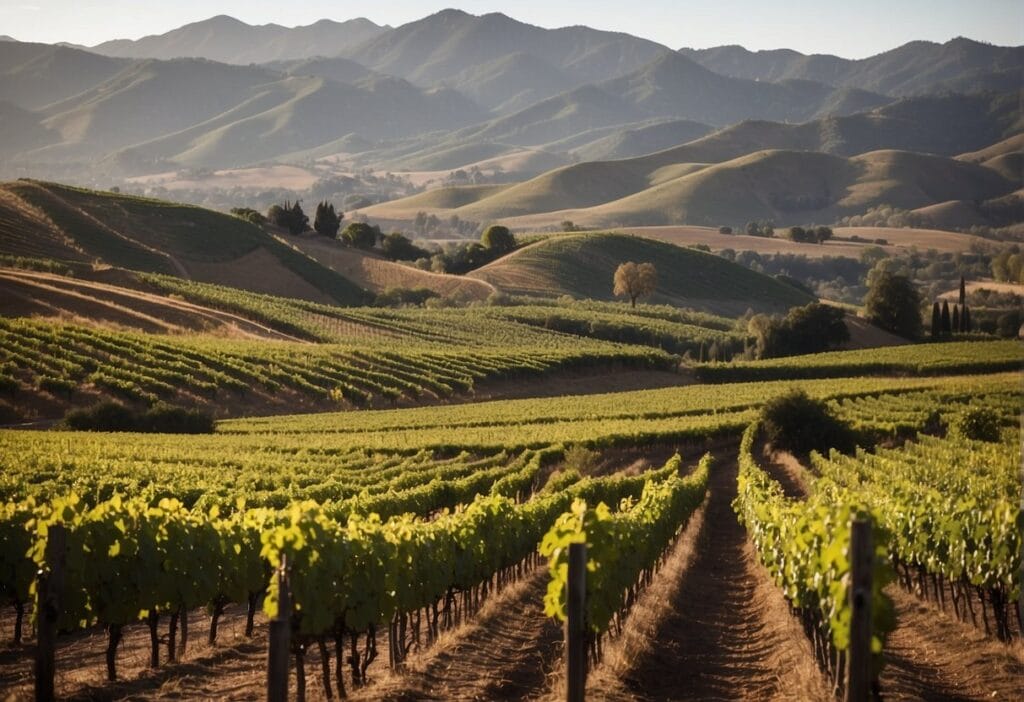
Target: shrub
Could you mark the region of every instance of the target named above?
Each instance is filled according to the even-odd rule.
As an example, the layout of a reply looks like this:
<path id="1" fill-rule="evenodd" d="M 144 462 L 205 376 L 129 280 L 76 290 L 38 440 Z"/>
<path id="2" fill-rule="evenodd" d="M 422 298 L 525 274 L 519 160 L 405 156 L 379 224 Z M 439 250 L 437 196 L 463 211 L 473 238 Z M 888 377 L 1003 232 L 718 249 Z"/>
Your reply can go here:
<path id="1" fill-rule="evenodd" d="M 189 434 L 212 433 L 214 429 L 214 420 L 211 414 L 198 409 L 188 409 L 159 403 L 140 416 L 139 431 L 166 433 Z"/>
<path id="2" fill-rule="evenodd" d="M 514 236 L 507 227 L 500 225 L 492 225 L 485 230 L 481 237 L 481 243 L 484 248 L 495 252 L 501 254 L 510 252 L 516 248 L 516 242 Z"/>
<path id="3" fill-rule="evenodd" d="M 951 435 L 979 441 L 996 442 L 1000 441 L 1000 418 L 998 414 L 989 408 L 981 407 L 972 407 L 955 416 L 950 423 L 949 431 Z"/>
<path id="4" fill-rule="evenodd" d="M 69 429 L 85 431 L 106 431 L 123 432 L 132 431 L 189 434 L 212 433 L 214 429 L 214 419 L 209 413 L 196 409 L 189 409 L 163 404 L 158 404 L 144 412 L 140 413 L 116 401 L 105 401 L 88 408 L 71 410 L 65 416 L 61 426 Z"/>
<path id="5" fill-rule="evenodd" d="M 70 410 L 64 417 L 63 424 L 66 428 L 85 431 L 138 431 L 138 417 L 135 412 L 126 406 L 116 401 L 105 401 L 88 408 Z"/>
<path id="6" fill-rule="evenodd" d="M 770 400 L 762 407 L 761 420 L 765 438 L 775 447 L 785 449 L 798 454 L 808 454 L 812 450 L 824 453 L 833 448 L 846 453 L 852 452 L 856 446 L 856 436 L 851 428 L 832 415 L 827 405 L 823 401 L 811 399 L 803 390 L 794 390 Z"/>
<path id="7" fill-rule="evenodd" d="M 576 445 L 571 447 L 565 451 L 563 472 L 570 472 L 574 471 L 579 474 L 586 475 L 590 475 L 598 466 L 600 462 L 600 454 L 583 446 Z"/>

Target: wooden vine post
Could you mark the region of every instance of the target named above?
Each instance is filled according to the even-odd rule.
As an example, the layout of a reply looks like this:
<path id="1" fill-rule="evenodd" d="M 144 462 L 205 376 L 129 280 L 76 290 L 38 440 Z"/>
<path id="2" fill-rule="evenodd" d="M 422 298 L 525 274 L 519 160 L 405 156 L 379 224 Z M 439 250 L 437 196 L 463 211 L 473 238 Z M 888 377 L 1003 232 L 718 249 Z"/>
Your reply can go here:
<path id="1" fill-rule="evenodd" d="M 587 668 L 586 589 L 586 566 L 587 560 L 585 543 L 571 543 L 569 547 L 569 555 L 567 589 L 567 614 L 564 634 L 565 638 L 567 693 L 567 702 L 583 702 L 585 695 Z"/>
<path id="2" fill-rule="evenodd" d="M 851 611 L 850 638 L 846 686 L 846 702 L 868 702 L 871 694 L 871 666 L 873 563 L 874 550 L 871 523 L 865 519 L 855 519 L 851 525 L 850 551 L 851 579 L 849 594 Z"/>
<path id="3" fill-rule="evenodd" d="M 63 589 L 66 542 L 66 532 L 64 526 L 57 524 L 48 527 L 45 558 L 46 564 L 38 573 L 37 588 L 37 595 L 39 606 L 37 639 L 35 663 L 35 698 L 37 702 L 52 702 L 55 697 L 54 681 L 55 677 L 55 647 L 60 607 L 61 594 Z"/>
<path id="4" fill-rule="evenodd" d="M 277 571 L 278 595 L 278 608 L 276 616 L 269 622 L 269 639 L 267 685 L 267 702 L 286 702 L 288 697 L 289 662 L 290 658 L 290 597 L 286 556 L 282 555 L 281 564 Z"/>

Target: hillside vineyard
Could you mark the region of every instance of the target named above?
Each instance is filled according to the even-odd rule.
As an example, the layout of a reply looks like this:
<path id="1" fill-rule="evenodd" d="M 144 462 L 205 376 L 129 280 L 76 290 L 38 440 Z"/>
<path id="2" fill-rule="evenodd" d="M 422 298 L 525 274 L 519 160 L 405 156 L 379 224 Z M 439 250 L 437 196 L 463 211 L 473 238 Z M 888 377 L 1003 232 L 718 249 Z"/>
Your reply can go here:
<path id="1" fill-rule="evenodd" d="M 311 2 L 287 8 L 293 26 L 222 14 L 167 30 L 156 16 L 99 17 L 93 7 L 60 8 L 9 8 L 0 50 L 0 699 L 165 700 L 727 700 L 1018 700 L 1024 687 L 1024 475 L 1020 453 L 1024 380 L 1024 125 L 1020 99 L 1024 46 L 1003 40 L 1024 18 L 1014 7 L 931 7 L 928 27 L 909 20 L 903 5 L 886 8 L 887 32 L 870 25 L 878 7 L 824 8 L 820 18 L 777 5 L 771 22 L 796 48 L 748 50 L 746 28 L 711 4 L 633 8 L 629 20 L 598 2 L 589 9 L 598 26 L 560 26 L 553 10 L 523 4 L 521 18 L 436 7 L 410 22 L 383 6 L 367 18 L 314 18 Z M 728 7 L 763 28 L 762 7 Z M 823 19 L 844 16 L 843 42 Z M 827 37 L 839 56 L 812 49 Z M 904 42 L 880 52 L 880 35 Z"/>

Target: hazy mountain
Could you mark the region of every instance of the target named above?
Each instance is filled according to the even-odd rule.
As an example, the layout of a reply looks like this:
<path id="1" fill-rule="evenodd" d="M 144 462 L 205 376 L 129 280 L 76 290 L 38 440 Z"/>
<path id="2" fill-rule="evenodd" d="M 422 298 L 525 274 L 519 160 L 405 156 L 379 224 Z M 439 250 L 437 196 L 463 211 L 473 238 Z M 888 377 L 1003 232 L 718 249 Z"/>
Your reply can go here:
<path id="1" fill-rule="evenodd" d="M 16 140 L 7 138 L 0 139 L 0 157 L 7 157 L 22 150 L 44 147 L 57 141 L 61 138 L 57 133 L 46 127 L 41 123 L 39 114 L 26 110 L 6 101 L 0 101 L 0 134 L 16 136 Z"/>
<path id="2" fill-rule="evenodd" d="M 340 53 L 380 72 L 400 76 L 420 85 L 446 84 L 456 88 L 461 84 L 471 93 L 477 89 L 480 97 L 489 96 L 491 101 L 483 105 L 492 109 L 515 97 L 523 89 L 522 72 L 536 65 L 551 65 L 576 85 L 598 81 L 633 71 L 666 50 L 662 45 L 626 34 L 595 30 L 581 25 L 551 30 L 523 23 L 498 13 L 476 16 L 457 10 L 445 10 L 381 34 L 361 45 L 344 49 Z M 545 90 L 565 88 L 561 85 L 550 86 L 550 77 L 540 76 L 537 97 L 546 97 Z M 507 85 L 502 84 L 502 69 L 508 70 Z M 488 87 L 474 88 L 479 82 Z"/>
<path id="3" fill-rule="evenodd" d="M 650 157 L 664 163 L 718 163 L 763 149 L 780 149 L 821 152 L 849 156 L 885 149 L 893 149 L 951 156 L 985 147 L 1023 129 L 1016 93 L 955 95 L 908 98 L 871 111 L 854 115 L 826 118 L 799 124 L 789 124 L 759 120 L 747 120 Z"/>
<path id="4" fill-rule="evenodd" d="M 706 135 L 714 129 L 708 125 L 687 120 L 672 120 L 634 128 L 622 129 L 574 150 L 573 154 L 582 161 L 589 161 L 630 158 L 663 150 L 676 145 L 687 143 Z"/>
<path id="5" fill-rule="evenodd" d="M 17 159 L 24 162 L 96 161 L 115 154 L 117 167 L 133 171 L 188 165 L 218 167 L 244 165 L 319 146 L 356 132 L 373 139 L 391 138 L 456 127 L 482 119 L 484 115 L 473 103 L 457 93 L 438 89 L 425 91 L 401 79 L 372 75 L 352 85 L 314 76 L 287 76 L 260 66 L 236 66 L 199 59 L 179 59 L 170 61 L 150 60 L 132 62 L 111 78 L 82 93 L 53 104 L 36 114 L 38 124 L 58 135 L 56 143 L 43 144 L 33 133 L 39 132 L 23 114 L 4 121 L 18 126 L 18 135 L 7 142 L 20 146 Z"/>
<path id="6" fill-rule="evenodd" d="M 714 72 L 734 77 L 773 82 L 793 79 L 810 80 L 838 86 L 854 87 L 890 95 L 916 95 L 943 90 L 969 91 L 976 90 L 1010 90 L 1024 85 L 1024 47 L 999 47 L 960 37 L 942 44 L 924 41 L 914 41 L 886 52 L 860 60 L 851 60 L 829 55 L 806 55 L 787 49 L 752 52 L 740 46 L 723 46 L 698 50 L 684 48 L 679 51 Z"/>
<path id="7" fill-rule="evenodd" d="M 793 121 L 803 121 L 844 106 L 845 101 L 837 98 L 835 89 L 823 83 L 803 80 L 791 80 L 775 83 L 733 78 L 715 73 L 677 53 L 667 52 L 636 71 L 600 84 L 603 90 L 624 100 L 650 115 L 686 119 L 717 125 L 725 125 L 752 118 Z M 868 96 L 859 99 L 856 109 L 884 104 L 892 100 L 882 95 Z"/>
<path id="8" fill-rule="evenodd" d="M 128 65 L 128 61 L 106 57 L 71 48 L 45 44 L 5 41 L 0 43 L 0 94 L 6 100 L 26 109 L 37 109 L 57 101 L 82 93 L 112 77 Z"/>
<path id="9" fill-rule="evenodd" d="M 352 60 L 339 57 L 328 58 L 324 57 L 314 57 L 305 59 L 294 59 L 269 62 L 263 65 L 272 70 L 295 76 L 318 76 L 345 83 L 352 83 L 381 75 Z"/>
<path id="10" fill-rule="evenodd" d="M 15 42 L 18 41 L 14 38 L 8 35 L 0 35 L 0 42 Z"/>
<path id="11" fill-rule="evenodd" d="M 220 15 L 200 22 L 188 24 L 161 35 L 152 35 L 136 40 L 113 40 L 94 46 L 91 50 L 97 53 L 116 57 L 171 59 L 185 57 L 198 57 L 231 64 L 263 63 L 280 60 L 335 55 L 347 47 L 353 46 L 387 31 L 387 27 L 381 27 L 364 18 L 349 20 L 341 23 L 325 19 L 311 25 L 289 28 L 274 24 L 250 25 L 229 16 Z"/>
<path id="12" fill-rule="evenodd" d="M 443 84 L 458 90 L 480 104 L 488 106 L 496 113 L 511 113 L 525 108 L 539 101 L 566 91 L 578 85 L 579 81 L 555 66 L 532 54 L 519 52 L 499 57 L 482 65 L 472 66 L 451 77 L 444 80 Z"/>

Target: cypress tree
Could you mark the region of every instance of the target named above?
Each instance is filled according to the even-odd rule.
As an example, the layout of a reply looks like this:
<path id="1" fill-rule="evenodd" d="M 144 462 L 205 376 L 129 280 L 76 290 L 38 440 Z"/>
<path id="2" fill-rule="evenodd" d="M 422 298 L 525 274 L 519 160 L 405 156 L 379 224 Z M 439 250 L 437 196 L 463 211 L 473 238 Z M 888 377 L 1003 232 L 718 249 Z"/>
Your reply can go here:
<path id="1" fill-rule="evenodd" d="M 944 336 L 952 334 L 950 312 L 948 302 L 944 300 L 942 305 L 941 314 L 941 328 Z"/>
<path id="2" fill-rule="evenodd" d="M 958 333 L 962 331 L 961 326 L 961 320 L 959 306 L 955 304 L 953 308 L 952 317 L 952 329 L 954 333 Z"/>
<path id="3" fill-rule="evenodd" d="M 931 337 L 934 339 L 938 339 L 942 331 L 941 326 L 941 314 L 939 304 L 937 301 L 933 303 L 931 323 Z"/>
<path id="4" fill-rule="evenodd" d="M 961 317 L 961 330 L 966 333 L 969 333 L 971 330 L 971 323 L 969 309 L 965 304 L 963 310 Z"/>
<path id="5" fill-rule="evenodd" d="M 965 305 L 966 292 L 965 285 L 965 279 L 962 275 L 960 280 L 959 295 L 959 305 L 963 308 Z"/>

